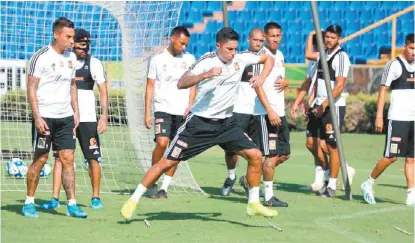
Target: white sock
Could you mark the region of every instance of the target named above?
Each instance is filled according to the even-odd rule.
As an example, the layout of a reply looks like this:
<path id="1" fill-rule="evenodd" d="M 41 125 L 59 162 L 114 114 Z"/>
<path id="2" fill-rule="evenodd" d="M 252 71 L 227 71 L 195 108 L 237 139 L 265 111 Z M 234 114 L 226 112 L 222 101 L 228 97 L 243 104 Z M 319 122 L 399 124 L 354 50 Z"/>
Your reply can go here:
<path id="1" fill-rule="evenodd" d="M 408 195 L 410 193 L 414 193 L 415 192 L 415 188 L 408 188 L 407 191 Z"/>
<path id="2" fill-rule="evenodd" d="M 375 182 L 375 179 L 374 179 L 370 176 L 368 180 L 366 181 L 367 185 L 371 187 L 372 188 Z"/>
<path id="3" fill-rule="evenodd" d="M 31 197 L 27 196 L 24 204 L 29 204 L 33 203 L 34 205 L 34 197 Z"/>
<path id="4" fill-rule="evenodd" d="M 324 173 L 324 181 L 328 181 L 330 177 L 330 170 L 325 170 Z"/>
<path id="5" fill-rule="evenodd" d="M 249 187 L 249 194 L 248 203 L 260 202 L 259 201 L 259 187 Z"/>
<path id="6" fill-rule="evenodd" d="M 334 190 L 336 190 L 336 188 L 337 178 L 329 178 L 329 180 L 328 187 L 329 187 Z"/>
<path id="7" fill-rule="evenodd" d="M 324 180 L 324 171 L 321 166 L 315 166 L 315 179 L 314 183 L 318 184 L 322 184 Z"/>
<path id="8" fill-rule="evenodd" d="M 234 180 L 236 176 L 235 171 L 235 169 L 230 169 L 232 170 L 228 170 L 228 178 L 231 178 L 229 179 Z"/>
<path id="9" fill-rule="evenodd" d="M 273 181 L 263 181 L 264 189 L 264 193 L 265 201 L 267 201 L 271 199 L 274 195 L 273 194 Z"/>
<path id="10" fill-rule="evenodd" d="M 145 186 L 140 183 L 137 187 L 132 196 L 131 195 L 131 199 L 137 202 L 139 202 L 140 199 L 143 194 L 148 190 Z"/>
<path id="11" fill-rule="evenodd" d="M 76 205 L 76 200 L 74 199 L 70 199 L 67 201 L 67 205 L 69 206 Z"/>
<path id="12" fill-rule="evenodd" d="M 170 176 L 164 175 L 164 177 L 162 185 L 160 189 L 161 190 L 165 190 L 167 192 L 169 186 L 172 180 L 172 177 Z"/>

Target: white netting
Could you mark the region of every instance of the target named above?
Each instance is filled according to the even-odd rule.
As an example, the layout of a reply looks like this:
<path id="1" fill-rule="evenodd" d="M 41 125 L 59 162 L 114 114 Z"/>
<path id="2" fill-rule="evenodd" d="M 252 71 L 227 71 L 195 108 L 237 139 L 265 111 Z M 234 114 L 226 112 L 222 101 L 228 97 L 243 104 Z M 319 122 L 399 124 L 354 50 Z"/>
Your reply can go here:
<path id="1" fill-rule="evenodd" d="M 1 190 L 25 190 L 25 180 L 9 176 L 5 164 L 10 157 L 19 157 L 29 165 L 32 159 L 31 146 L 31 115 L 25 92 L 26 75 L 25 71 L 28 61 L 35 51 L 48 44 L 52 38 L 52 23 L 57 17 L 64 16 L 74 21 L 76 28 L 84 28 L 92 34 L 91 54 L 102 61 L 109 80 L 110 92 L 110 128 L 101 138 L 102 143 L 103 165 L 101 192 L 129 192 L 134 189 L 144 173 L 151 164 L 151 153 L 154 146 L 152 130 L 148 130 L 143 126 L 144 92 L 148 57 L 168 43 L 168 35 L 172 28 L 177 24 L 180 12 L 181 2 L 154 1 L 132 2 L 1 2 L 0 25 L 0 83 L 1 105 Z M 169 191 L 177 194 L 192 193 L 204 194 L 194 179 L 187 163 L 182 161 L 177 171 Z M 76 152 L 77 192 L 91 192 L 89 175 L 83 164 L 83 158 L 79 148 Z M 38 191 L 51 191 L 51 176 L 39 183 Z M 51 154 L 48 163 L 52 164 Z"/>

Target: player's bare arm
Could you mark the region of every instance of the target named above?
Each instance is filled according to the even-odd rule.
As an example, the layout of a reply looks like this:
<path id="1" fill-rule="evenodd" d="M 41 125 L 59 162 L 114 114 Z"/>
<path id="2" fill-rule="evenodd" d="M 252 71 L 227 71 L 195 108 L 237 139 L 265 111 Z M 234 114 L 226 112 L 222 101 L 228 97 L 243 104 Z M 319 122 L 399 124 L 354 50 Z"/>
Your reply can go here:
<path id="1" fill-rule="evenodd" d="M 148 78 L 147 81 L 147 83 L 145 95 L 145 106 L 144 123 L 147 129 L 150 129 L 152 125 L 151 110 L 151 105 L 154 94 L 155 80 L 153 79 Z"/>
<path id="2" fill-rule="evenodd" d="M 313 43 L 313 37 L 315 34 L 316 33 L 314 29 L 313 31 L 310 32 L 308 36 L 306 45 L 305 50 L 305 55 L 306 59 L 310 60 L 311 61 L 317 61 L 319 54 L 319 52 L 315 52 L 314 50 Z"/>
<path id="3" fill-rule="evenodd" d="M 268 76 L 271 72 L 274 65 L 274 59 L 273 57 L 269 55 L 264 54 L 260 56 L 259 64 L 264 64 L 264 66 L 262 72 L 257 76 L 252 77 L 249 82 L 250 82 L 252 87 L 256 89 L 262 85 Z"/>
<path id="4" fill-rule="evenodd" d="M 335 87 L 333 89 L 333 97 L 335 101 L 339 96 L 340 96 L 343 91 L 345 87 L 346 77 L 336 77 Z M 318 108 L 316 115 L 318 117 L 322 115 L 329 105 L 329 102 L 327 98 Z"/>
<path id="5" fill-rule="evenodd" d="M 183 74 L 183 75 L 179 80 L 177 84 L 178 89 L 185 89 L 195 85 L 204 80 L 210 78 L 220 75 L 222 71 L 221 69 L 223 68 L 219 67 L 213 67 L 207 72 L 197 75 L 192 74 L 191 72 L 187 72 Z"/>
<path id="6" fill-rule="evenodd" d="M 291 111 L 291 115 L 294 117 L 298 116 L 297 115 L 297 110 L 300 105 L 303 101 L 303 100 L 306 96 L 308 92 L 309 88 L 311 84 L 311 78 L 309 77 L 307 77 L 302 84 L 300 88 L 300 91 L 292 107 Z"/>
<path id="7" fill-rule="evenodd" d="M 280 77 L 282 78 L 278 78 L 275 82 L 275 85 L 274 86 L 277 92 L 281 92 L 286 89 L 289 85 L 289 81 L 283 77 Z"/>
<path id="8" fill-rule="evenodd" d="M 28 76 L 27 88 L 27 92 L 28 98 L 32 111 L 33 115 L 33 119 L 35 120 L 35 126 L 38 132 L 45 135 L 49 128 L 46 123 L 42 118 L 40 115 L 38 106 L 38 102 L 36 93 L 40 80 L 39 78 L 32 76 Z"/>
<path id="9" fill-rule="evenodd" d="M 187 116 L 190 110 L 194 103 L 196 95 L 196 86 L 191 86 L 189 90 L 190 90 L 189 97 L 189 104 L 187 108 L 186 109 L 184 116 Z"/>
<path id="10" fill-rule="evenodd" d="M 383 130 L 383 114 L 385 102 L 389 86 L 381 85 L 379 89 L 377 104 L 377 110 L 375 124 L 375 128 L 376 132 L 381 133 Z"/>
<path id="11" fill-rule="evenodd" d="M 267 97 L 264 91 L 262 86 L 259 87 L 255 89 L 255 90 L 257 94 L 260 101 L 264 107 L 268 115 L 270 122 L 273 126 L 280 126 L 281 124 L 281 120 L 279 116 L 272 108 L 272 107 L 268 101 Z"/>
<path id="12" fill-rule="evenodd" d="M 99 93 L 99 97 L 101 106 L 102 113 L 100 118 L 98 122 L 98 133 L 101 134 L 102 134 L 107 130 L 108 126 L 108 103 L 109 105 L 108 97 L 107 84 L 106 82 L 104 83 L 98 84 Z"/>
<path id="13" fill-rule="evenodd" d="M 78 103 L 78 90 L 77 88 L 75 79 L 72 79 L 71 86 L 70 95 L 71 93 L 71 105 L 74 112 L 74 130 L 73 134 L 76 135 L 76 130 L 79 124 L 80 118 L 79 108 Z"/>

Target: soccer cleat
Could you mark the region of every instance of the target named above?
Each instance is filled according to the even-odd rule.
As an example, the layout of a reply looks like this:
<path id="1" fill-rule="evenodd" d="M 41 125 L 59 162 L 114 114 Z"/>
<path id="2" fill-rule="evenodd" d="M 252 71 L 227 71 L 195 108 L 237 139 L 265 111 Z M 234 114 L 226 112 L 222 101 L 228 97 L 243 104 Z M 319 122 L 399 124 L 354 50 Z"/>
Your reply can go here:
<path id="1" fill-rule="evenodd" d="M 277 198 L 274 196 L 272 197 L 267 201 L 263 200 L 265 201 L 263 202 L 265 206 L 274 207 L 288 207 L 288 203 L 281 201 Z"/>
<path id="2" fill-rule="evenodd" d="M 324 183 L 319 183 L 315 182 L 311 184 L 310 187 L 311 191 L 312 191 L 316 192 L 320 190 L 324 187 Z"/>
<path id="3" fill-rule="evenodd" d="M 148 191 L 147 194 L 148 197 L 153 199 L 157 198 L 158 191 L 158 187 L 157 184 L 153 184 Z"/>
<path id="4" fill-rule="evenodd" d="M 246 211 L 248 216 L 260 216 L 271 217 L 279 215 L 277 214 L 279 213 L 275 210 L 264 207 L 260 202 L 255 202 L 251 203 L 248 203 L 247 207 L 247 211 Z"/>
<path id="5" fill-rule="evenodd" d="M 327 197 L 334 197 L 336 193 L 336 190 L 333 189 L 329 187 L 328 186 L 322 196 Z"/>
<path id="6" fill-rule="evenodd" d="M 233 180 L 228 177 L 225 181 L 221 189 L 221 195 L 224 196 L 228 196 L 230 193 L 234 184 L 236 181 L 236 176 Z"/>
<path id="7" fill-rule="evenodd" d="M 31 204 L 24 204 L 23 208 L 22 209 L 22 213 L 25 217 L 32 218 L 39 218 L 39 216 L 38 214 L 34 203 L 29 203 Z"/>
<path id="8" fill-rule="evenodd" d="M 130 198 L 125 202 L 121 210 L 121 216 L 126 220 L 132 219 L 131 218 L 136 208 L 137 204 L 137 202 Z"/>
<path id="9" fill-rule="evenodd" d="M 324 185 L 318 190 L 315 192 L 317 196 L 322 196 L 326 190 L 327 189 L 328 181 L 325 181 Z"/>
<path id="10" fill-rule="evenodd" d="M 51 198 L 51 200 L 50 200 L 45 203 L 40 205 L 39 208 L 45 210 L 59 208 L 60 206 L 59 200 L 55 198 Z"/>
<path id="11" fill-rule="evenodd" d="M 414 206 L 415 204 L 415 192 L 413 191 L 409 192 L 407 192 L 407 196 L 406 203 L 407 206 Z"/>
<path id="12" fill-rule="evenodd" d="M 160 199 L 166 199 L 168 198 L 168 194 L 164 189 L 160 189 L 162 190 L 158 191 L 157 197 Z"/>
<path id="13" fill-rule="evenodd" d="M 246 179 L 246 176 L 242 176 L 239 178 L 239 182 L 240 184 L 244 189 L 247 195 L 249 194 L 249 186 Z"/>
<path id="14" fill-rule="evenodd" d="M 91 199 L 91 208 L 94 209 L 99 209 L 103 208 L 103 205 L 101 200 L 99 199 L 101 198 L 95 197 Z"/>
<path id="15" fill-rule="evenodd" d="M 373 191 L 373 188 L 370 186 L 365 182 L 361 184 L 361 189 L 363 196 L 364 200 L 369 204 L 376 204 L 376 202 Z"/>
<path id="16" fill-rule="evenodd" d="M 72 205 L 67 205 L 67 213 L 66 211 L 67 216 L 71 216 L 77 218 L 87 218 L 87 213 L 83 212 L 83 210 L 76 204 Z"/>

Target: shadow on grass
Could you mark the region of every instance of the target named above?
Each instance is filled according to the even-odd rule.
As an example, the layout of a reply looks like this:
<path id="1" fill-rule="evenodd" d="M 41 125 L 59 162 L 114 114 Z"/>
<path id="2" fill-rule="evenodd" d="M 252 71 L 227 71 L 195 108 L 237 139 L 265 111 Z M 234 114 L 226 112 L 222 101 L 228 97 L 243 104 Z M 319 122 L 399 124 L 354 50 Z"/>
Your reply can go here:
<path id="1" fill-rule="evenodd" d="M 274 190 L 280 191 L 291 192 L 301 193 L 309 195 L 314 195 L 316 194 L 312 191 L 310 189 L 308 185 L 296 184 L 297 183 L 292 183 L 277 182 L 275 185 Z"/>
<path id="2" fill-rule="evenodd" d="M 221 188 L 213 187 L 201 187 L 201 188 L 205 193 L 209 194 L 209 198 L 220 200 L 230 201 L 232 202 L 247 203 L 247 197 L 245 193 L 246 192 L 244 192 L 233 190 L 232 191 L 229 196 L 222 196 L 221 193 Z"/>
<path id="3" fill-rule="evenodd" d="M 387 184 L 376 184 L 376 186 L 390 187 L 393 188 L 406 189 L 406 186 L 397 185 Z"/>
<path id="4" fill-rule="evenodd" d="M 18 200 L 16 201 L 20 203 L 18 204 L 11 204 L 2 206 L 1 209 L 2 210 L 6 211 L 13 212 L 19 215 L 22 215 L 22 210 L 25 200 Z M 38 212 L 47 213 L 54 215 L 66 216 L 66 214 L 58 212 L 54 209 L 46 210 L 42 210 L 37 206 L 37 207 Z M 47 202 L 47 200 L 37 199 L 36 198 L 36 202 L 38 206 Z M 79 205 L 84 207 L 86 206 L 84 205 Z M 60 202 L 61 204 L 65 202 Z"/>
<path id="5" fill-rule="evenodd" d="M 379 198 L 375 197 L 377 205 L 379 203 L 385 203 L 398 204 L 402 205 L 405 203 L 401 201 L 396 201 L 384 198 Z M 358 201 L 363 204 L 367 204 L 367 203 L 364 199 L 362 195 L 353 195 L 353 199 L 354 201 Z M 345 200 L 345 197 L 344 198 Z"/>
<path id="6" fill-rule="evenodd" d="M 161 211 L 163 212 L 154 213 L 140 214 L 141 217 L 127 221 L 118 221 L 119 224 L 130 224 L 134 222 L 143 222 L 145 218 L 151 224 L 152 221 L 161 220 L 197 220 L 209 222 L 221 222 L 233 224 L 245 227 L 260 228 L 268 228 L 269 226 L 264 225 L 260 225 L 248 224 L 236 221 L 216 218 L 222 215 L 221 213 L 183 213 L 171 212 Z"/>

